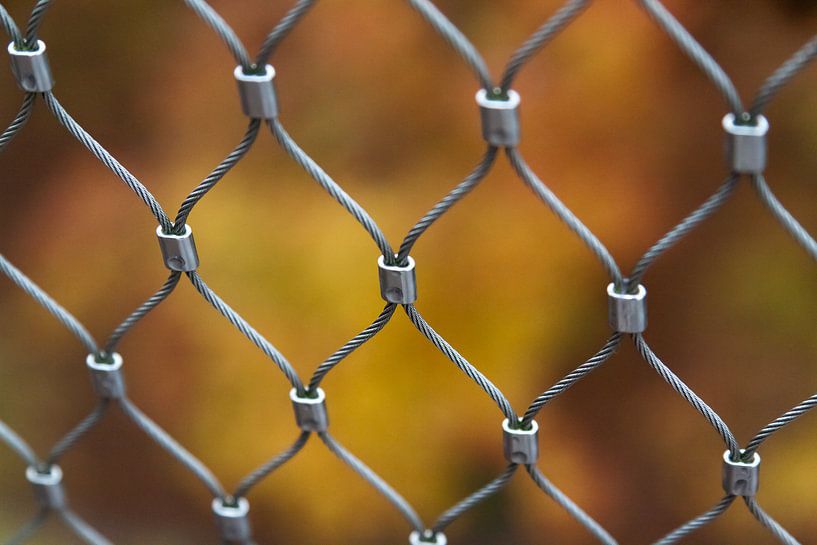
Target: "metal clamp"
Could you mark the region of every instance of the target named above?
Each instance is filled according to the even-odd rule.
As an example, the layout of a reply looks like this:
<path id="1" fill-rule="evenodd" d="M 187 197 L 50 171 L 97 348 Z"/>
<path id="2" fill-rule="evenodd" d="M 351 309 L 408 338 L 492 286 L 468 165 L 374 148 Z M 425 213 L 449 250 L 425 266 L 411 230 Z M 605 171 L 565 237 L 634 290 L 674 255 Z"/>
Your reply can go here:
<path id="1" fill-rule="evenodd" d="M 517 429 L 511 428 L 509 420 L 507 418 L 502 421 L 503 435 L 503 449 L 505 458 L 510 463 L 529 465 L 537 462 L 539 454 L 538 441 L 538 434 L 539 428 L 536 421 L 531 421 L 531 427 L 528 429 Z"/>
<path id="2" fill-rule="evenodd" d="M 321 388 L 317 388 L 314 392 L 318 395 L 314 398 L 306 397 L 299 397 L 296 388 L 290 390 L 290 398 L 292 402 L 296 420 L 298 427 L 304 431 L 313 432 L 322 432 L 328 430 L 329 420 L 325 400 L 325 393 Z"/>
<path id="3" fill-rule="evenodd" d="M 409 304 L 417 301 L 417 291 L 415 265 L 415 261 L 410 256 L 407 258 L 408 262 L 407 266 L 386 265 L 382 254 L 378 259 L 379 276 L 381 297 L 388 302 L 399 304 Z"/>
<path id="4" fill-rule="evenodd" d="M 723 459 L 722 481 L 723 487 L 727 494 L 749 497 L 753 496 L 757 493 L 759 486 L 759 467 L 761 459 L 758 453 L 754 453 L 751 462 L 732 461 L 729 449 L 724 452 Z M 741 449 L 741 454 L 745 453 L 745 449 Z"/>
<path id="5" fill-rule="evenodd" d="M 46 44 L 38 39 L 35 50 L 18 50 L 12 41 L 7 48 L 11 58 L 11 68 L 19 87 L 26 92 L 47 92 L 53 88 L 54 82 L 46 52 Z"/>
<path id="6" fill-rule="evenodd" d="M 234 71 L 234 76 L 237 82 L 243 111 L 249 118 L 272 119 L 278 117 L 278 104 L 274 85 L 275 69 L 267 63 L 264 74 L 246 74 L 241 66 L 237 66 Z"/>
<path id="7" fill-rule="evenodd" d="M 485 89 L 480 89 L 476 94 L 476 101 L 480 108 L 482 127 L 482 136 L 490 144 L 496 146 L 516 146 L 520 140 L 519 106 L 521 101 L 519 94 L 511 89 L 507 93 L 507 99 L 502 100 L 489 97 Z"/>
<path id="8" fill-rule="evenodd" d="M 447 537 L 441 532 L 434 532 L 430 530 L 423 531 L 425 532 L 414 531 L 409 535 L 409 540 L 410 545 L 447 545 Z"/>
<path id="9" fill-rule="evenodd" d="M 89 354 L 86 358 L 86 365 L 90 372 L 93 389 L 99 397 L 107 399 L 119 399 L 125 396 L 126 389 L 123 375 L 121 370 L 123 363 L 123 359 L 119 353 L 115 352 L 111 354 L 112 362 L 99 362 L 94 354 Z"/>
<path id="10" fill-rule="evenodd" d="M 177 271 L 186 272 L 195 271 L 199 265 L 199 259 L 191 226 L 186 224 L 184 234 L 180 235 L 170 234 L 165 233 L 160 225 L 157 227 L 156 232 L 165 265 L 168 269 Z"/>
<path id="11" fill-rule="evenodd" d="M 249 504 L 246 498 L 238 498 L 235 505 L 226 504 L 222 498 L 215 498 L 212 502 L 211 506 L 215 517 L 216 524 L 220 531 L 223 540 L 233 542 L 245 542 L 251 539 L 252 535 L 252 530 L 248 514 L 250 509 Z"/>
<path id="12" fill-rule="evenodd" d="M 625 333 L 641 333 L 647 328 L 647 322 L 646 289 L 643 285 L 639 284 L 637 292 L 633 294 L 616 292 L 613 282 L 607 286 L 608 300 L 608 320 L 611 328 L 615 331 Z"/>
<path id="13" fill-rule="evenodd" d="M 743 125 L 737 124 L 734 114 L 730 113 L 722 119 L 722 125 L 727 134 L 726 147 L 726 154 L 728 163 L 733 172 L 754 174 L 764 172 L 767 162 L 767 135 L 769 128 L 769 124 L 765 116 L 759 115 L 755 118 L 756 125 Z"/>
<path id="14" fill-rule="evenodd" d="M 52 464 L 47 470 L 47 473 L 32 466 L 26 468 L 26 478 L 32 485 L 36 499 L 41 506 L 46 509 L 58 510 L 63 509 L 66 505 L 66 499 L 62 484 L 63 473 L 60 467 Z"/>

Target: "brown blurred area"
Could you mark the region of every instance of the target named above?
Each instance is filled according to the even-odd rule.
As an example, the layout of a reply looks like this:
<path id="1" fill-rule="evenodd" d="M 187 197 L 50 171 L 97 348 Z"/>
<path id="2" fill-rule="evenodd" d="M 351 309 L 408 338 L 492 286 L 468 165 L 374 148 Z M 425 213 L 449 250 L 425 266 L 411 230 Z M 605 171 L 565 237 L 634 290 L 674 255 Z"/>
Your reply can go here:
<path id="1" fill-rule="evenodd" d="M 515 88 L 522 94 L 523 153 L 537 174 L 600 237 L 626 271 L 654 241 L 714 192 L 725 176 L 720 121 L 727 107 L 709 82 L 632 1 L 599 0 L 522 71 Z M 477 84 L 465 65 L 405 1 L 320 2 L 273 56 L 283 123 L 298 142 L 369 211 L 396 246 L 412 224 L 471 170 L 483 152 L 473 95 Z M 518 410 L 601 347 L 608 333 L 604 273 L 589 252 L 514 175 L 503 156 L 482 185 L 431 228 L 414 249 L 421 292 L 418 307 L 433 327 L 502 389 Z M 652 320 L 646 337 L 661 358 L 725 419 L 741 442 L 817 389 L 817 280 L 815 265 L 778 225 L 744 181 L 729 204 L 658 261 L 646 276 Z M 71 114 L 149 188 L 170 213 L 240 139 L 247 122 L 238 108 L 231 58 L 222 43 L 181 1 L 57 1 L 41 30 L 57 82 L 55 94 Z M 287 356 L 303 377 L 374 318 L 381 309 L 375 270 L 377 250 L 361 227 L 280 150 L 267 130 L 249 154 L 191 214 L 206 282 Z M 625 344 L 608 363 L 547 407 L 539 416 L 543 472 L 623 543 L 649 543 L 715 504 L 720 497 L 721 440 L 702 418 Z M 28 125 L 0 156 L 0 251 L 80 319 L 100 341 L 165 279 L 149 211 L 53 119 L 40 100 Z M 325 381 L 334 435 L 404 495 L 427 522 L 503 471 L 499 413 L 488 397 L 416 331 L 400 310 L 384 331 L 341 364 Z M 228 487 L 297 437 L 283 375 L 183 280 L 174 294 L 126 337 L 121 347 L 131 398 L 209 466 Z M 207 490 L 116 410 L 62 461 L 73 506 L 116 544 L 215 544 Z M 0 284 L 0 417 L 43 453 L 94 406 L 80 344 L 30 298 L 4 278 Z M 250 495 L 257 542 L 264 544 L 404 544 L 409 529 L 392 507 L 315 440 Z M 744 99 L 817 29 L 815 1 L 676 1 L 665 2 L 733 78 Z M 813 234 L 817 231 L 817 69 L 811 67 L 772 103 L 768 181 L 779 197 Z M 502 493 L 466 515 L 446 532 L 452 545 L 590 543 L 590 536 L 520 472 Z M 816 414 L 804 417 L 764 445 L 760 503 L 793 534 L 807 540 L 817 534 Z M 438 0 L 439 7 L 474 41 L 497 76 L 512 51 L 561 4 L 557 2 Z M 0 450 L 0 542 L 35 512 L 20 461 L 5 447 Z M 288 1 L 212 0 L 252 51 L 289 7 Z M 689 543 L 775 543 L 738 502 L 724 515 Z M 22 98 L 9 73 L 0 78 L 0 119 L 11 121 Z M 30 543 L 75 543 L 55 522 Z M 3 2 L 19 22 L 25 20 L 31 1 Z"/>

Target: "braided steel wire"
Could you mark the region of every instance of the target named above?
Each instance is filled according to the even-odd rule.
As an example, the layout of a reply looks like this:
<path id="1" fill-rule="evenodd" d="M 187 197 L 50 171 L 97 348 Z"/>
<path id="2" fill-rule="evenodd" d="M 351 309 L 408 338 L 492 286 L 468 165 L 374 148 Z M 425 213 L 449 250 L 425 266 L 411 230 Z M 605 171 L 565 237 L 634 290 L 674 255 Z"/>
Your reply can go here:
<path id="1" fill-rule="evenodd" d="M 814 394 L 785 413 L 767 425 L 758 432 L 747 445 L 745 450 L 747 455 L 753 455 L 763 442 L 775 433 L 792 423 L 793 421 L 807 413 L 817 405 L 817 394 Z"/>
<path id="2" fill-rule="evenodd" d="M 147 188 L 70 116 L 53 94 L 44 92 L 44 100 L 49 109 L 56 119 L 84 146 L 105 166 L 109 169 L 121 180 L 146 204 L 165 232 L 171 232 L 173 225 L 165 212 L 157 200 Z"/>
<path id="3" fill-rule="evenodd" d="M 319 437 L 332 453 L 342 460 L 354 471 L 367 481 L 386 499 L 397 509 L 415 531 L 420 531 L 424 530 L 424 524 L 412 506 L 390 485 L 338 442 L 327 432 L 321 432 Z"/>
<path id="4" fill-rule="evenodd" d="M 633 340 L 637 349 L 646 362 L 680 395 L 698 412 L 703 416 L 721 437 L 734 460 L 741 457 L 739 444 L 728 426 L 718 414 L 690 388 L 668 367 L 658 357 L 648 345 L 641 334 L 635 334 Z"/>
<path id="5" fill-rule="evenodd" d="M 256 65 L 261 66 L 267 63 L 280 43 L 297 25 L 300 21 L 318 1 L 316 0 L 299 0 L 284 16 L 268 35 L 262 44 L 256 57 Z"/>
<path id="6" fill-rule="evenodd" d="M 365 343 L 385 327 L 393 315 L 397 307 L 395 304 L 389 303 L 371 324 L 336 351 L 317 367 L 310 380 L 308 387 L 308 391 L 316 391 L 324 377 L 338 364 L 355 350 Z"/>
<path id="7" fill-rule="evenodd" d="M 519 467 L 518 464 L 510 464 L 505 471 L 496 478 L 443 513 L 432 526 L 432 532 L 436 534 L 442 532 L 451 524 L 461 516 L 479 504 L 496 494 L 509 483 L 511 479 Z"/>
<path id="8" fill-rule="evenodd" d="M 562 30 L 569 25 L 591 4 L 593 0 L 572 0 L 563 5 L 560 9 L 529 37 L 523 45 L 513 53 L 506 66 L 499 85 L 502 94 L 506 94 L 510 88 L 516 76 L 528 61 L 532 57 Z"/>
<path id="9" fill-rule="evenodd" d="M 183 201 L 175 218 L 173 233 L 182 235 L 189 215 L 195 206 L 244 156 L 251 148 L 257 137 L 260 127 L 260 120 L 252 119 L 242 140 L 230 153 Z"/>
<path id="10" fill-rule="evenodd" d="M 762 114 L 766 107 L 782 88 L 784 88 L 789 82 L 812 62 L 817 54 L 817 35 L 816 35 L 797 51 L 772 74 L 762 85 L 750 107 L 749 112 L 753 118 Z"/>
<path id="11" fill-rule="evenodd" d="M 428 324 L 413 305 L 405 305 L 405 311 L 411 321 L 419 331 L 462 371 L 478 385 L 497 405 L 507 419 L 512 422 L 517 422 L 518 418 L 510 402 L 500 390 L 489 379 L 464 357 Z"/>
<path id="12" fill-rule="evenodd" d="M 33 8 L 26 27 L 26 41 L 30 44 L 36 41 L 39 29 L 43 22 L 45 14 L 52 5 L 52 0 L 37 0 L 37 1 Z"/>
<path id="13" fill-rule="evenodd" d="M 234 31 L 221 16 L 219 13 L 203 0 L 185 0 L 185 4 L 189 7 L 204 21 L 212 28 L 228 48 L 230 52 L 237 62 L 243 69 L 245 73 L 249 73 L 255 68 L 252 62 L 248 52 L 243 43 Z"/>
<path id="14" fill-rule="evenodd" d="M 490 170 L 496 158 L 498 150 L 495 146 L 489 146 L 483 157 L 475 168 L 456 186 L 414 225 L 407 234 L 401 244 L 397 257 L 397 263 L 404 266 L 407 264 L 407 259 L 411 250 L 420 237 L 432 224 L 481 183 Z"/>
<path id="15" fill-rule="evenodd" d="M 198 292 L 221 314 L 256 346 L 264 352 L 281 370 L 291 385 L 301 392 L 305 391 L 301 380 L 289 361 L 268 341 L 252 326 L 237 313 L 213 291 L 209 287 L 196 272 L 188 274 L 189 279 Z"/>
<path id="16" fill-rule="evenodd" d="M 24 98 L 20 109 L 12 122 L 0 135 L 0 151 L 17 135 L 20 130 L 27 122 L 33 110 L 34 101 L 37 95 L 28 92 Z"/>
<path id="17" fill-rule="evenodd" d="M 656 545 L 670 545 L 676 543 L 685 537 L 697 531 L 716 519 L 726 511 L 732 504 L 737 497 L 733 495 L 727 495 L 712 508 L 668 534 L 664 537 L 653 544 Z"/>
<path id="18" fill-rule="evenodd" d="M 749 510 L 761 524 L 765 527 L 782 543 L 789 545 L 801 545 L 799 541 L 796 539 L 769 515 L 763 510 L 754 498 L 750 497 L 744 497 L 743 499 Z"/>
<path id="19" fill-rule="evenodd" d="M 25 40 L 19 28 L 4 6 L 0 6 L 0 24 L 2 24 L 4 30 L 14 43 L 17 49 L 22 49 L 25 45 Z"/>
<path id="20" fill-rule="evenodd" d="M 30 540 L 40 529 L 44 525 L 48 519 L 49 512 L 44 509 L 38 512 L 32 519 L 19 529 L 17 533 L 6 542 L 7 545 L 20 545 Z"/>
<path id="21" fill-rule="evenodd" d="M 557 217 L 565 223 L 568 228 L 576 234 L 591 251 L 600 262 L 607 273 L 613 281 L 617 288 L 625 287 L 625 282 L 618 265 L 606 247 L 590 229 L 586 227 L 570 209 L 566 207 L 553 192 L 544 184 L 527 164 L 517 149 L 507 148 L 507 155 L 510 162 L 522 180 L 551 210 Z"/>
<path id="22" fill-rule="evenodd" d="M 8 278 L 56 318 L 84 345 L 89 352 L 95 353 L 99 352 L 96 342 L 86 328 L 71 314 L 23 273 L 7 260 L 4 256 L 0 255 L 0 271 Z"/>
<path id="23" fill-rule="evenodd" d="M 411 5 L 457 53 L 463 59 L 479 81 L 483 89 L 490 92 L 494 92 L 494 85 L 487 64 L 475 47 L 459 29 L 429 0 L 408 0 Z"/>
<path id="24" fill-rule="evenodd" d="M 274 120 L 269 123 L 270 129 L 281 147 L 324 189 L 361 224 L 375 242 L 387 263 L 392 265 L 395 261 L 394 252 L 384 233 L 367 211 L 361 206 L 339 185 L 303 150 L 287 132 L 279 121 Z"/>
<path id="25" fill-rule="evenodd" d="M 61 439 L 53 446 L 46 460 L 45 465 L 50 466 L 59 462 L 63 455 L 71 449 L 77 442 L 97 425 L 105 415 L 109 405 L 109 400 L 105 399 L 100 399 L 93 411 L 84 419 L 72 429 Z"/>
<path id="26" fill-rule="evenodd" d="M 737 187 L 740 177 L 732 173 L 713 195 L 653 245 L 637 262 L 628 278 L 629 292 L 634 294 L 648 269 L 663 253 L 670 249 L 698 225 L 715 213 L 729 200 Z"/>
<path id="27" fill-rule="evenodd" d="M 747 120 L 741 99 L 735 85 L 723 69 L 692 35 L 671 13 L 659 0 L 637 0 L 638 2 L 676 44 L 682 52 L 690 58 L 715 86 L 731 109 L 732 113 Z"/>
<path id="28" fill-rule="evenodd" d="M 181 273 L 176 271 L 172 271 L 163 285 L 148 299 L 134 311 L 124 319 L 122 323 L 112 332 L 105 344 L 104 354 L 108 355 L 113 353 L 124 336 L 133 327 L 145 316 L 169 296 L 173 291 L 181 278 Z"/>
<path id="29" fill-rule="evenodd" d="M 605 545 L 617 545 L 617 541 L 597 522 L 586 513 L 565 494 L 549 481 L 536 466 L 528 465 L 526 468 L 532 479 L 535 484 L 565 510 L 578 522 L 586 528 L 597 540 Z"/>
<path id="30" fill-rule="evenodd" d="M 29 119 L 39 97 L 60 125 L 111 171 L 145 204 L 165 234 L 182 235 L 193 210 L 255 146 L 262 122 L 267 124 L 278 145 L 368 233 L 388 266 L 407 267 L 411 251 L 430 227 L 483 182 L 499 158 L 499 146 L 490 143 L 475 167 L 411 227 L 395 252 L 387 237 L 369 212 L 300 147 L 278 119 L 251 118 L 237 146 L 186 196 L 172 221 L 150 190 L 95 139 L 67 111 L 51 91 L 25 94 L 18 113 L 0 137 L 0 151 L 17 135 Z M 430 542 L 477 505 L 502 492 L 521 466 L 511 461 L 500 474 L 441 514 L 431 526 L 426 526 L 417 510 L 391 485 L 324 429 L 303 429 L 290 446 L 244 476 L 230 495 L 216 474 L 122 393 L 112 397 L 100 395 L 92 411 L 55 443 L 44 462 L 17 432 L 0 420 L 0 440 L 30 467 L 45 471 L 54 467 L 116 406 L 137 427 L 202 483 L 212 497 L 231 506 L 303 450 L 314 432 L 329 451 L 365 480 L 402 515 L 412 530 Z M 504 153 L 517 176 L 597 259 L 619 293 L 636 293 L 651 265 L 728 202 L 744 176 L 733 171 L 710 197 L 650 246 L 627 277 L 607 247 L 529 166 L 516 145 L 506 145 Z M 510 57 L 496 86 L 482 54 L 431 0 L 407 0 L 409 4 L 462 59 L 492 100 L 505 100 L 516 77 L 527 63 L 590 6 L 591 0 L 569 0 L 533 32 Z M 812 38 L 764 82 L 747 112 L 736 88 L 726 72 L 659 0 L 636 0 L 716 88 L 740 122 L 749 125 L 796 75 L 817 56 L 817 37 Z M 413 302 L 401 303 L 406 316 L 419 332 L 482 390 L 495 403 L 513 430 L 528 430 L 545 406 L 613 357 L 620 345 L 624 334 L 615 330 L 596 353 L 536 397 L 520 416 L 500 388 L 428 323 Z M 325 377 L 356 349 L 375 338 L 393 318 L 398 305 L 390 300 L 373 321 L 318 365 L 308 381 L 303 381 L 290 361 L 253 326 L 207 285 L 197 270 L 185 270 L 186 275 L 196 292 L 273 362 L 300 398 L 314 398 Z M 79 340 L 97 364 L 112 364 L 118 345 L 134 326 L 167 300 L 179 285 L 183 273 L 173 269 L 160 288 L 116 326 L 101 349 L 84 324 L 0 254 L 0 272 L 46 310 Z M 750 458 L 768 438 L 817 406 L 817 394 L 809 397 L 761 429 L 743 450 L 726 422 L 655 353 L 640 332 L 630 334 L 641 358 L 706 420 L 721 437 L 733 461 Z M 245 74 L 259 74 L 281 43 L 314 7 L 317 0 L 297 0 L 268 33 L 254 58 L 230 24 L 205 0 L 183 0 L 186 5 L 218 36 Z M 605 528 L 546 478 L 534 463 L 523 465 L 532 482 L 603 545 L 618 545 L 616 540 Z M 5 543 L 24 543 L 41 528 L 52 512 L 84 543 L 105 545 L 110 542 L 67 506 L 43 508 Z M 817 260 L 817 242 L 775 196 L 761 172 L 747 177 L 767 210 L 812 258 Z M 23 32 L 0 3 L 0 24 L 19 51 L 35 43 L 52 1 L 37 0 Z M 737 497 L 729 493 L 713 507 L 656 541 L 656 545 L 669 545 L 691 535 L 725 513 Z M 784 527 L 763 510 L 753 495 L 742 498 L 752 516 L 782 544 L 800 544 Z M 242 545 L 255 543 L 242 537 Z"/>

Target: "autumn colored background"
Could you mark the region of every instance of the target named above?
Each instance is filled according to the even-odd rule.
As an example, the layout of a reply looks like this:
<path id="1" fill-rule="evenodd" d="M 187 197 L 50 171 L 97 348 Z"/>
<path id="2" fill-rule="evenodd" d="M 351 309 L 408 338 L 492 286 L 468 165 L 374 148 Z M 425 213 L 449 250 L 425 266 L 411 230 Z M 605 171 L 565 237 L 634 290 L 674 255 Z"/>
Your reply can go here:
<path id="1" fill-rule="evenodd" d="M 633 1 L 599 0 L 523 70 L 515 87 L 522 96 L 523 152 L 536 172 L 606 244 L 625 271 L 660 236 L 715 191 L 725 176 L 720 121 L 727 107 L 708 81 Z M 282 122 L 301 145 L 371 213 L 396 246 L 410 226 L 475 165 L 483 150 L 472 73 L 405 1 L 320 2 L 274 54 Z M 605 275 L 588 250 L 521 184 L 503 157 L 483 184 L 428 231 L 414 249 L 421 295 L 417 306 L 432 325 L 504 391 L 520 412 L 537 395 L 601 347 L 607 335 Z M 719 412 L 744 444 L 763 425 L 817 390 L 817 280 L 815 265 L 774 221 L 745 182 L 724 209 L 656 263 L 647 276 L 652 321 L 645 336 L 662 359 Z M 234 63 L 221 42 L 181 1 L 57 1 L 42 29 L 57 82 L 54 93 L 74 117 L 140 179 L 170 212 L 240 139 L 245 126 L 232 77 Z M 360 226 L 283 153 L 265 130 L 251 153 L 192 213 L 203 279 L 291 359 L 302 377 L 371 321 L 381 308 L 376 276 L 377 250 Z M 719 499 L 722 444 L 716 433 L 642 361 L 628 341 L 613 359 L 541 412 L 541 470 L 623 543 L 646 544 L 707 509 Z M 149 211 L 54 120 L 39 100 L 30 123 L 0 157 L 0 251 L 78 317 L 100 341 L 165 279 Z M 341 364 L 325 381 L 334 435 L 401 492 L 427 522 L 502 471 L 500 414 L 489 398 L 416 331 L 400 310 L 383 332 Z M 297 436 L 283 375 L 183 280 L 174 294 L 127 336 L 122 346 L 130 395 L 140 407 L 208 465 L 228 488 Z M 72 505 L 116 544 L 216 544 L 207 490 L 115 410 L 62 461 Z M 405 543 L 409 530 L 392 506 L 316 441 L 249 495 L 259 544 L 375 545 Z M 81 345 L 32 300 L 4 278 L 0 285 L 0 416 L 42 453 L 93 408 Z M 676 1 L 666 4 L 726 69 L 747 101 L 761 82 L 817 29 L 814 1 Z M 807 229 L 817 233 L 817 67 L 811 67 L 771 105 L 769 184 Z M 590 543 L 590 537 L 520 472 L 504 492 L 463 517 L 447 531 L 451 545 Z M 815 535 L 817 415 L 808 415 L 764 445 L 760 503 L 796 536 L 812 543 Z M 497 75 L 511 52 L 559 6 L 560 2 L 439 0 L 438 6 L 474 41 Z M 8 538 L 36 510 L 20 462 L 8 449 L 0 448 L 0 541 Z M 285 1 L 213 0 L 252 51 L 290 6 Z M 773 539 L 739 504 L 689 542 L 773 544 Z M 0 78 L 0 119 L 11 120 L 22 100 L 9 72 Z M 32 544 L 76 542 L 59 524 L 51 522 Z M 32 2 L 3 2 L 21 24 Z"/>

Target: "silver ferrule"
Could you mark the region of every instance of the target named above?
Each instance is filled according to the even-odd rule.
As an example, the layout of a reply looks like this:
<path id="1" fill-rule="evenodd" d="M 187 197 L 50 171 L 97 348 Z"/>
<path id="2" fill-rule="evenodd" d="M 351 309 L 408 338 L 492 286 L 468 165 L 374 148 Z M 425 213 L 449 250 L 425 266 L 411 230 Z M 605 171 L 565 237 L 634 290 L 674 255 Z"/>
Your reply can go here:
<path id="1" fill-rule="evenodd" d="M 531 421 L 531 426 L 529 430 L 511 428 L 509 420 L 507 418 L 502 421 L 503 435 L 503 449 L 506 460 L 510 463 L 527 465 L 536 463 L 539 455 L 538 438 L 539 427 L 536 421 Z"/>
<path id="2" fill-rule="evenodd" d="M 299 397 L 296 388 L 290 390 L 290 398 L 292 402 L 297 425 L 301 430 L 309 432 L 323 432 L 328 429 L 329 421 L 325 400 L 326 399 L 324 391 L 320 388 L 315 389 L 316 398 L 304 397 Z"/>
<path id="3" fill-rule="evenodd" d="M 485 89 L 480 89 L 476 94 L 476 101 L 480 108 L 483 138 L 490 144 L 494 146 L 515 146 L 519 144 L 521 132 L 519 116 L 519 107 L 521 100 L 519 94 L 512 90 L 507 91 L 507 100 L 491 99 Z"/>
<path id="4" fill-rule="evenodd" d="M 237 82 L 243 113 L 249 117 L 261 119 L 273 119 L 278 117 L 278 109 L 277 98 L 274 85 L 275 69 L 267 63 L 264 74 L 246 74 L 241 66 L 237 66 L 234 71 L 234 76 Z"/>
<path id="5" fill-rule="evenodd" d="M 415 267 L 415 262 L 410 256 L 407 258 L 408 262 L 407 266 L 386 265 L 382 254 L 378 259 L 379 276 L 381 297 L 388 302 L 398 304 L 409 304 L 417 301 L 417 289 Z"/>
<path id="6" fill-rule="evenodd" d="M 755 125 L 737 125 L 734 114 L 729 113 L 722 119 L 722 125 L 727 134 L 726 143 L 726 156 L 728 165 L 733 172 L 751 174 L 763 173 L 767 164 L 767 135 L 769 128 L 768 120 L 762 115 L 757 115 Z"/>
<path id="7" fill-rule="evenodd" d="M 56 465 L 51 465 L 48 469 L 48 473 L 39 472 L 36 467 L 31 466 L 26 469 L 26 478 L 32 485 L 37 502 L 45 509 L 60 510 L 64 508 L 67 504 L 65 494 L 62 485 L 62 480 L 63 474 L 61 468 Z"/>
<path id="8" fill-rule="evenodd" d="M 647 292 L 645 287 L 639 284 L 637 292 L 633 294 L 616 292 L 613 282 L 607 286 L 608 300 L 608 318 L 610 326 L 614 331 L 625 333 L 640 333 L 646 330 L 648 321 L 646 300 Z"/>
<path id="9" fill-rule="evenodd" d="M 16 49 L 14 42 L 9 43 L 7 50 L 10 55 L 12 71 L 20 88 L 27 92 L 47 92 L 53 88 L 54 82 L 46 52 L 46 46 L 43 41 L 37 40 L 37 49 L 29 51 Z"/>
<path id="10" fill-rule="evenodd" d="M 157 227 L 156 231 L 165 266 L 171 270 L 186 272 L 195 271 L 199 265 L 199 259 L 192 231 L 191 225 L 185 225 L 185 231 L 182 235 L 168 234 L 164 232 L 161 226 Z"/>
<path id="11" fill-rule="evenodd" d="M 429 530 L 423 532 L 413 531 L 409 537 L 409 545 L 447 545 L 447 537 L 441 532 L 437 532 L 435 533 Z"/>
<path id="12" fill-rule="evenodd" d="M 112 363 L 99 362 L 94 354 L 89 354 L 86 358 L 86 365 L 89 369 L 93 388 L 96 394 L 100 397 L 106 399 L 120 399 L 124 397 L 126 392 L 125 382 L 122 371 L 123 359 L 120 354 L 115 352 L 111 354 Z"/>
<path id="13" fill-rule="evenodd" d="M 238 498 L 236 506 L 226 505 L 221 498 L 215 498 L 211 505 L 217 527 L 219 528 L 222 539 L 226 541 L 243 543 L 251 539 L 252 535 L 252 530 L 249 518 L 249 503 L 246 498 Z"/>
<path id="14" fill-rule="evenodd" d="M 723 464 L 722 481 L 723 487 L 726 493 L 731 495 L 749 497 L 753 496 L 757 493 L 759 486 L 759 468 L 761 459 L 758 453 L 754 453 L 751 462 L 733 461 L 729 449 L 723 454 Z M 741 455 L 745 452 L 742 448 Z"/>

